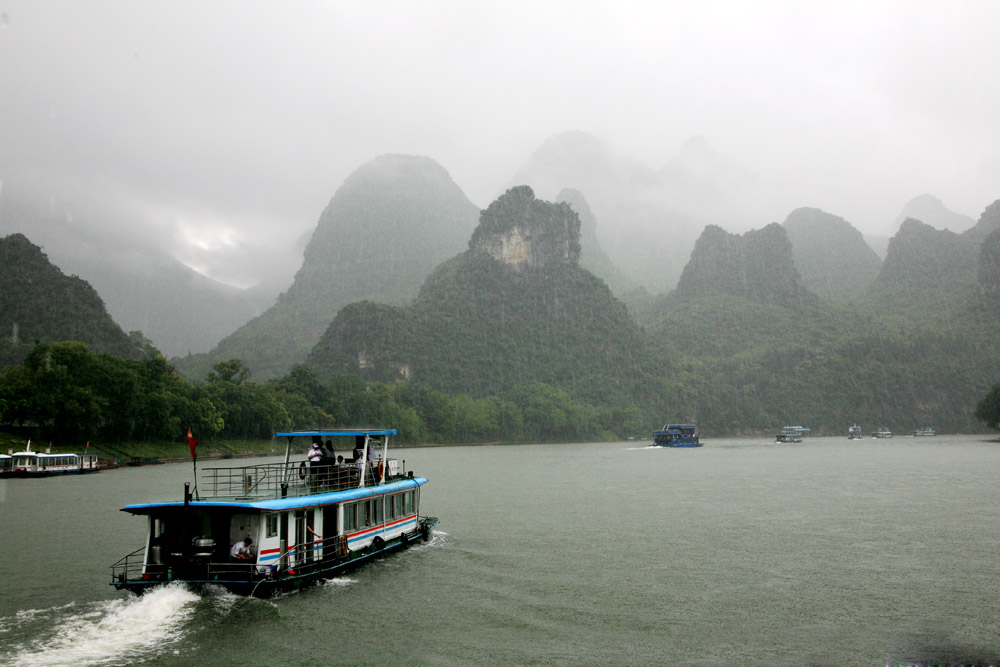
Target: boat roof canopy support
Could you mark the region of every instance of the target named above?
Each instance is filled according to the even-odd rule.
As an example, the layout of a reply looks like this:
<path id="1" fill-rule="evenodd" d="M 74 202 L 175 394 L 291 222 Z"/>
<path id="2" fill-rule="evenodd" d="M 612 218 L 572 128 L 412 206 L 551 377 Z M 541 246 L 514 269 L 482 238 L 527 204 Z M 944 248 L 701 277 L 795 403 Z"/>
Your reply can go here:
<path id="1" fill-rule="evenodd" d="M 396 429 L 360 429 L 334 429 L 307 431 L 281 432 L 275 433 L 276 437 L 306 437 L 317 436 L 324 437 L 329 436 L 333 437 L 340 436 L 372 436 L 397 435 Z"/>

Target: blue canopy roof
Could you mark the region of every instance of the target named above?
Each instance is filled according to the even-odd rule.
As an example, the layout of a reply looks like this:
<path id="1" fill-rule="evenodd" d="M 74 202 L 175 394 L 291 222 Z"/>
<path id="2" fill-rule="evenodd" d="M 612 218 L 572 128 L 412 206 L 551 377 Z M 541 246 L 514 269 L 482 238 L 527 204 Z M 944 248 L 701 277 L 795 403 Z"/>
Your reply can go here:
<path id="1" fill-rule="evenodd" d="M 222 500 L 216 499 L 205 501 L 190 501 L 189 506 L 193 508 L 221 507 L 253 509 L 270 511 L 293 510 L 326 505 L 394 492 L 409 488 L 415 488 L 427 483 L 427 478 L 415 477 L 384 484 L 311 495 L 293 496 L 253 501 Z M 140 503 L 124 506 L 121 511 L 137 514 L 147 514 L 155 508 L 184 508 L 184 501 L 168 501 L 166 502 Z"/>
<path id="2" fill-rule="evenodd" d="M 275 433 L 275 437 L 297 437 L 301 436 L 305 437 L 316 436 L 324 437 L 331 436 L 362 436 L 366 435 L 370 436 L 397 435 L 396 429 L 347 428 L 349 429 L 332 429 L 307 431 L 279 432 Z"/>

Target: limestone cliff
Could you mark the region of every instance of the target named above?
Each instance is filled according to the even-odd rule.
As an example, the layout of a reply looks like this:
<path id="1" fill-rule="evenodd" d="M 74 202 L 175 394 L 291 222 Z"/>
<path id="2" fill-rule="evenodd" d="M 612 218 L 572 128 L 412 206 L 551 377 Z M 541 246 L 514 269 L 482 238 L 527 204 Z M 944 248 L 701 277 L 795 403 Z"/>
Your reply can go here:
<path id="1" fill-rule="evenodd" d="M 489 256 L 513 269 L 541 268 L 555 264 L 577 264 L 580 256 L 580 219 L 568 204 L 548 202 L 536 199 L 530 186 L 518 186 L 508 190 L 481 213 L 479 224 L 469 241 L 469 249 L 475 255 Z"/>

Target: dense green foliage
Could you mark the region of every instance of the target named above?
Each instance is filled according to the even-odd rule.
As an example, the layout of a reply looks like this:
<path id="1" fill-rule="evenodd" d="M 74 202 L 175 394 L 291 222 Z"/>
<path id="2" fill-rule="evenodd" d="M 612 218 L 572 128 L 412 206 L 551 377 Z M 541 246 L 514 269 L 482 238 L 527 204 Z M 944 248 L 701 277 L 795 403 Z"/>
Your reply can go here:
<path id="1" fill-rule="evenodd" d="M 520 388 L 508 400 L 492 397 L 478 400 L 466 394 L 449 395 L 416 383 L 369 383 L 356 376 L 338 376 L 323 382 L 309 366 L 297 366 L 285 377 L 259 384 L 248 380 L 249 370 L 237 359 L 216 363 L 202 384 L 191 383 L 171 368 L 162 357 L 143 360 L 128 360 L 89 351 L 81 342 L 38 344 L 23 363 L 0 370 L 0 427 L 29 432 L 33 438 L 78 448 L 88 441 L 96 446 L 143 442 L 183 442 L 188 426 L 210 449 L 212 440 L 269 439 L 276 430 L 380 425 L 398 428 L 403 442 L 480 442 L 504 440 L 562 440 L 612 437 L 624 418 L 619 412 L 583 404 L 562 390 L 539 382 Z"/>
<path id="2" fill-rule="evenodd" d="M 990 428 L 996 430 L 1000 430 L 1000 383 L 996 383 L 991 389 L 979 402 L 976 409 L 976 417 L 982 421 Z"/>

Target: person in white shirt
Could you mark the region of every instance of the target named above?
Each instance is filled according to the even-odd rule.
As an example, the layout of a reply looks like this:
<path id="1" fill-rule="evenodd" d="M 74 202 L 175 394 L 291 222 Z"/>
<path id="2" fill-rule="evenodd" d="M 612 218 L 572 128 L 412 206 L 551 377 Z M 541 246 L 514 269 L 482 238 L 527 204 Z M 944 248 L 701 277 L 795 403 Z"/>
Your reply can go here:
<path id="1" fill-rule="evenodd" d="M 253 557 L 251 549 L 251 545 L 253 541 L 250 536 L 246 536 L 242 541 L 239 541 L 234 544 L 231 550 L 231 557 L 238 560 L 247 560 Z"/>

